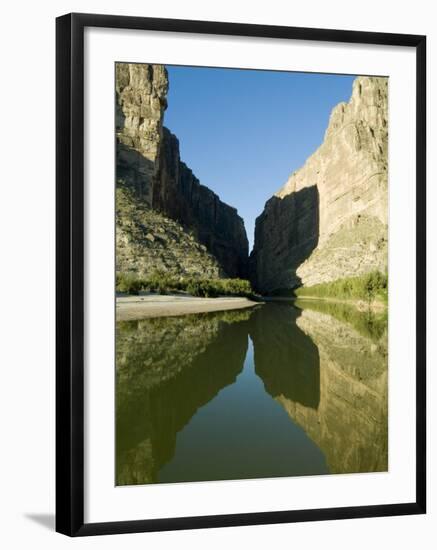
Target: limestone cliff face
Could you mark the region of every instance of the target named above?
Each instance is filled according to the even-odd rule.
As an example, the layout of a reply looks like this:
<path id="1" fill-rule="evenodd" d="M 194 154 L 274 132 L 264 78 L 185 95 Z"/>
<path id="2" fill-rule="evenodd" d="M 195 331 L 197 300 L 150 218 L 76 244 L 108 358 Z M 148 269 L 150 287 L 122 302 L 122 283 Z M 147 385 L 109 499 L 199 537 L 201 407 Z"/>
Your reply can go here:
<path id="1" fill-rule="evenodd" d="M 119 185 L 129 186 L 134 191 L 141 206 L 151 208 L 178 222 L 195 236 L 217 260 L 225 276 L 247 276 L 248 243 L 243 221 L 235 209 L 222 202 L 214 192 L 202 185 L 180 158 L 178 138 L 162 125 L 168 88 L 168 77 L 165 68 L 159 65 L 131 64 L 119 63 L 116 67 L 116 120 L 117 142 L 117 180 Z"/>
<path id="2" fill-rule="evenodd" d="M 116 151 L 117 177 L 132 187 L 148 206 L 152 208 L 153 198 L 153 184 L 158 170 L 162 139 L 162 124 L 163 114 L 166 107 L 166 96 L 168 89 L 168 77 L 164 66 L 155 65 L 116 63 L 116 130 L 117 146 Z"/>
<path id="3" fill-rule="evenodd" d="M 255 286 L 263 292 L 293 288 L 300 285 L 311 285 L 360 274 L 377 269 L 384 271 L 387 266 L 387 206 L 388 82 L 386 78 L 359 77 L 354 81 L 351 101 L 336 106 L 332 112 L 322 145 L 268 202 L 256 222 L 254 249 L 250 258 L 251 279 Z"/>

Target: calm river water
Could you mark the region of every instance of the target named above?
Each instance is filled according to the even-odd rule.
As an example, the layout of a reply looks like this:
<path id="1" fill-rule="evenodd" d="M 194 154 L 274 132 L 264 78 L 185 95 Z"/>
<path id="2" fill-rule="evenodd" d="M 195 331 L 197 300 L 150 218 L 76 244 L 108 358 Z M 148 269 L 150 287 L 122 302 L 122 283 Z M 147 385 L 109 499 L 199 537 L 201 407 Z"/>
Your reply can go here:
<path id="1" fill-rule="evenodd" d="M 299 301 L 295 303 L 270 303 L 244 310 L 141 320 L 117 323 L 117 349 L 116 480 L 118 485 L 177 482 L 381 471 L 387 471 L 387 324 L 385 316 L 376 317 L 343 305 L 317 301 Z"/>

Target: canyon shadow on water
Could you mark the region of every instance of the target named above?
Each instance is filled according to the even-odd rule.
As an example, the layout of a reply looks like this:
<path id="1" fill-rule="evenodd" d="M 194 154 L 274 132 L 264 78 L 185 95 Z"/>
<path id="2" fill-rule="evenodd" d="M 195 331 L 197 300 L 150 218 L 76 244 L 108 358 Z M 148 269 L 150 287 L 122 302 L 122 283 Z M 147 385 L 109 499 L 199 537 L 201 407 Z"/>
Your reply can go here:
<path id="1" fill-rule="evenodd" d="M 117 322 L 116 445 L 116 485 L 124 485 L 325 474 L 386 471 L 388 459 L 387 400 L 387 321 L 343 305 L 313 301 L 295 303 L 269 303 L 245 310 Z"/>

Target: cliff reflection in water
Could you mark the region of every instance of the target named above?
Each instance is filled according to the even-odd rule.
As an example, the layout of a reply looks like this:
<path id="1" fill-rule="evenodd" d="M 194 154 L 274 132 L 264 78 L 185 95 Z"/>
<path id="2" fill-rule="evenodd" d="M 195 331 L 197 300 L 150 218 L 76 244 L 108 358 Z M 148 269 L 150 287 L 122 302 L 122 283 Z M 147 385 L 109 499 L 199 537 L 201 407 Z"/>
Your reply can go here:
<path id="1" fill-rule="evenodd" d="M 250 315 L 245 311 L 214 314 L 205 314 L 122 322 L 117 323 L 117 420 L 116 425 L 117 485 L 157 482 L 158 470 L 172 457 L 175 451 L 176 435 L 193 416 L 198 408 L 210 401 L 222 388 L 234 382 L 242 367 L 247 348 L 247 331 L 241 321 Z"/>
<path id="2" fill-rule="evenodd" d="M 254 345 L 254 354 L 255 372 L 261 378 L 268 393 L 274 398 L 280 397 L 313 409 L 317 409 L 320 401 L 320 365 L 318 349 L 311 339 L 298 326 L 296 321 L 300 314 L 299 310 L 287 304 L 267 304 L 253 312 L 249 325 L 250 335 Z"/>
<path id="3" fill-rule="evenodd" d="M 266 477 L 330 473 L 382 471 L 387 470 L 387 365 L 385 320 L 377 323 L 361 314 L 327 311 L 324 304 L 298 302 L 299 308 L 286 304 L 268 304 L 247 310 L 117 323 L 117 400 L 116 433 L 117 485 L 210 479 L 230 479 L 261 476 Z"/>
<path id="4" fill-rule="evenodd" d="M 346 473 L 388 471 L 388 381 L 387 348 L 387 318 L 383 315 L 379 317 L 360 312 L 349 306 L 318 301 L 297 301 L 302 310 L 296 321 L 297 326 L 314 342 L 318 349 L 320 365 L 320 401 L 317 408 L 306 407 L 295 400 L 291 400 L 284 394 L 278 398 L 292 419 L 297 422 L 324 452 L 331 473 Z"/>

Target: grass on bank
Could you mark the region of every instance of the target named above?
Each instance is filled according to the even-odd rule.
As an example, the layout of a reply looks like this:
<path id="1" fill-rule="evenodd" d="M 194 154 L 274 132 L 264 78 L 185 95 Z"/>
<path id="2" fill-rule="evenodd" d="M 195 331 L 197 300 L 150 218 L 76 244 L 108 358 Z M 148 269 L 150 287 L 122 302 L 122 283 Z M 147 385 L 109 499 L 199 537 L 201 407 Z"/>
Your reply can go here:
<path id="1" fill-rule="evenodd" d="M 181 278 L 158 272 L 146 278 L 140 278 L 130 274 L 117 273 L 116 278 L 116 291 L 131 294 L 137 294 L 141 291 L 157 292 L 161 294 L 167 294 L 171 292 L 184 291 L 196 297 L 216 297 L 225 295 L 229 296 L 252 297 L 253 291 L 249 281 L 237 278 L 229 279 L 217 279 Z"/>
<path id="2" fill-rule="evenodd" d="M 295 290 L 295 295 L 299 297 L 312 297 L 329 298 L 345 300 L 362 300 L 370 302 L 377 300 L 386 303 L 388 298 L 388 277 L 386 273 L 385 274 L 378 271 L 373 271 L 360 276 L 340 279 L 327 283 L 323 283 L 306 287 L 300 287 Z"/>

